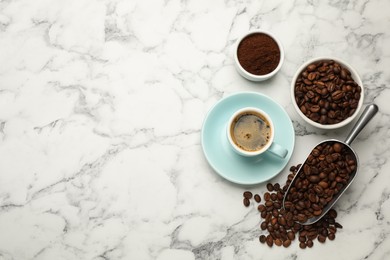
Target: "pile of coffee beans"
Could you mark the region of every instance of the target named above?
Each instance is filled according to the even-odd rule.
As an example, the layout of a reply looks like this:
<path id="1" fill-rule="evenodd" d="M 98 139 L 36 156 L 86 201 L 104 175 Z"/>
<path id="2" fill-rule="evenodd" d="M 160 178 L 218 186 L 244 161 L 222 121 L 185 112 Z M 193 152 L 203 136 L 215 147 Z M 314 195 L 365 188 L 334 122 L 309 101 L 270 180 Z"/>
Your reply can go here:
<path id="1" fill-rule="evenodd" d="M 315 122 L 326 125 L 339 123 L 354 114 L 359 103 L 361 92 L 361 88 L 352 78 L 349 70 L 333 60 L 323 60 L 308 65 L 299 75 L 295 83 L 295 99 L 298 106 L 304 115 Z"/>
<path id="2" fill-rule="evenodd" d="M 328 239 L 334 241 L 337 228 L 343 228 L 340 224 L 336 222 L 337 212 L 333 209 L 329 210 L 326 215 L 317 222 L 310 225 L 302 225 L 294 221 L 294 217 L 292 211 L 287 211 L 282 207 L 283 197 L 301 164 L 290 168 L 291 173 L 288 175 L 288 179 L 286 183 L 283 187 L 278 183 L 274 184 L 268 183 L 267 188 L 268 192 L 263 195 L 264 203 L 258 205 L 258 209 L 263 220 L 260 225 L 260 229 L 268 233 L 260 235 L 259 240 L 262 243 L 266 243 L 269 247 L 276 246 L 280 246 L 289 247 L 293 241 L 298 237 L 299 242 L 299 247 L 303 249 L 307 247 L 311 248 L 313 246 L 316 239 L 321 243 L 323 243 Z M 244 199 L 244 206 L 250 206 L 250 200 L 253 196 L 251 192 L 247 191 L 243 193 Z M 261 197 L 257 194 L 254 195 L 256 202 L 261 202 Z"/>
<path id="3" fill-rule="evenodd" d="M 301 223 L 306 222 L 308 218 L 321 215 L 324 209 L 327 205 L 347 184 L 351 176 L 356 171 L 356 161 L 354 156 L 348 147 L 341 143 L 336 141 L 327 141 L 316 146 L 309 155 L 298 177 L 294 181 L 286 197 L 284 206 L 286 210 L 292 213 L 292 219 Z"/>

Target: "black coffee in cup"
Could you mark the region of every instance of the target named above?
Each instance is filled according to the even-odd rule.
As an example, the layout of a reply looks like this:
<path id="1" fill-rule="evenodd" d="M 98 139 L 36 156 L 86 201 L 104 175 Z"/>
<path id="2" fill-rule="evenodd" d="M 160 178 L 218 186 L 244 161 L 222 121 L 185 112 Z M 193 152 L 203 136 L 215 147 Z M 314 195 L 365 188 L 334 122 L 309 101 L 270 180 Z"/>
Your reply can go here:
<path id="1" fill-rule="evenodd" d="M 256 112 L 252 111 L 246 111 L 236 116 L 233 121 L 230 128 L 230 134 L 235 145 L 244 150 L 249 152 L 258 151 L 267 145 L 271 138 L 272 131 L 271 129 L 271 125 L 266 118 L 262 115 Z"/>

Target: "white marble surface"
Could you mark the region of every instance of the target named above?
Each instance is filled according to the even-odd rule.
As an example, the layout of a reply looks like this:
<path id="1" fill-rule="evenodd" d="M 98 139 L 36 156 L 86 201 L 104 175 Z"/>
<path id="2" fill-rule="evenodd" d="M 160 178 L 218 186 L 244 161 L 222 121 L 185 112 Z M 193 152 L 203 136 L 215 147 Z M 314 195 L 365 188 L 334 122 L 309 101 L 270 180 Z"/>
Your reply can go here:
<path id="1" fill-rule="evenodd" d="M 389 16 L 390 2 L 386 0 L 306 1 L 234 1 L 90 0 L 1 0 L 0 5 L 0 259 L 225 259 L 390 259 L 390 253 L 390 102 L 390 20 Z M 337 132 L 321 133 L 305 124 L 298 116 L 291 105 L 289 93 L 290 81 L 297 67 L 307 59 L 322 55 L 332 55 L 346 60 L 355 67 L 363 79 L 365 90 L 365 103 L 376 102 L 381 110 L 353 144 L 361 160 L 360 171 L 354 183 L 336 207 L 339 212 L 338 220 L 345 228 L 337 233 L 337 240 L 314 246 L 311 250 L 299 250 L 297 240 L 288 248 L 269 248 L 259 243 L 259 214 L 254 207 L 245 208 L 242 204 L 242 192 L 247 188 L 227 182 L 212 171 L 204 157 L 200 143 L 200 131 L 203 119 L 209 108 L 224 96 L 242 91 L 255 91 L 268 95 L 284 106 L 293 121 L 296 132 L 296 147 L 289 166 L 300 163 L 315 143 L 328 137 L 344 139 L 351 125 Z M 251 83 L 240 77 L 233 67 L 232 53 L 235 40 L 243 33 L 256 28 L 269 30 L 279 37 L 285 47 L 286 59 L 280 73 L 265 83 Z M 283 181 L 288 173 L 286 169 L 272 181 Z M 263 184 L 248 188 L 255 192 L 265 192 Z"/>

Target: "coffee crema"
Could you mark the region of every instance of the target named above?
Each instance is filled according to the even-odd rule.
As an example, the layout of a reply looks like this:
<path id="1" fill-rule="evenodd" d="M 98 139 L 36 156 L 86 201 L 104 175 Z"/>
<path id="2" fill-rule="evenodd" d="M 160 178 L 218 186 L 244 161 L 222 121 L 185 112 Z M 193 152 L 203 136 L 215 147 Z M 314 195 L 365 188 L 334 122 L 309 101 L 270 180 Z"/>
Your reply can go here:
<path id="1" fill-rule="evenodd" d="M 271 128 L 270 124 L 266 118 L 262 115 L 258 113 L 254 112 L 243 112 L 235 117 L 231 125 L 230 132 L 233 142 L 240 148 L 246 151 L 252 152 L 260 150 L 267 145 L 270 140 L 271 136 Z"/>

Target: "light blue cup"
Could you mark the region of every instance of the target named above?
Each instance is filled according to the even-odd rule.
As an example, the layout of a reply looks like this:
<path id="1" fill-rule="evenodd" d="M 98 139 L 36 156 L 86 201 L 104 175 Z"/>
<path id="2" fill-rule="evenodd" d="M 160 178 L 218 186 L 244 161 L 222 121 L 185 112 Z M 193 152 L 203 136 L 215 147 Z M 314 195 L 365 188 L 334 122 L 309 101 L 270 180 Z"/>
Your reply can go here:
<path id="1" fill-rule="evenodd" d="M 236 111 L 230 118 L 227 124 L 226 129 L 226 134 L 229 142 L 233 150 L 239 154 L 243 156 L 250 157 L 257 156 L 267 151 L 281 158 L 285 158 L 288 152 L 288 150 L 278 144 L 274 142 L 275 130 L 273 122 L 269 115 L 261 109 L 253 107 L 245 107 Z M 237 117 L 245 113 L 252 114 L 250 113 L 259 114 L 262 116 L 269 122 L 271 131 L 270 133 L 269 140 L 263 148 L 253 151 L 244 150 L 236 144 L 233 139 L 231 130 L 232 126 L 235 122 Z"/>

